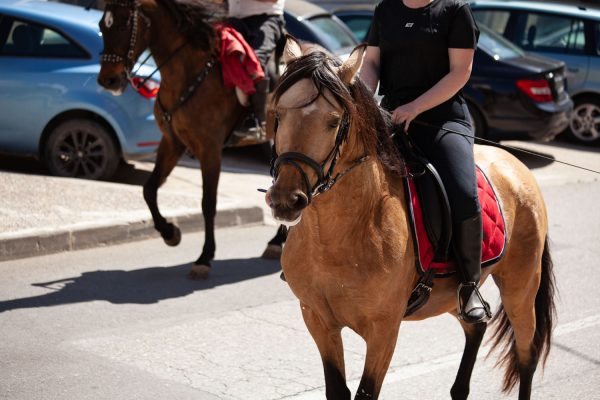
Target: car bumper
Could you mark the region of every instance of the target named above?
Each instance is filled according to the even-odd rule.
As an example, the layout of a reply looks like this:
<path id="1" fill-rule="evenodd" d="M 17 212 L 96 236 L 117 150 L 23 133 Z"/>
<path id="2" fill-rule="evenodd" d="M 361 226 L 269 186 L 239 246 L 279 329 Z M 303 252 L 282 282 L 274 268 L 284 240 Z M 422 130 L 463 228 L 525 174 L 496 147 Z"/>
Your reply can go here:
<path id="1" fill-rule="evenodd" d="M 539 105 L 539 119 L 542 126 L 537 129 L 534 127 L 529 132 L 529 137 L 537 140 L 550 141 L 557 135 L 566 129 L 569 125 L 569 117 L 573 109 L 573 102 L 570 98 L 558 104 L 551 103 Z"/>
<path id="2" fill-rule="evenodd" d="M 496 118 L 492 121 L 488 121 L 491 136 L 498 139 L 531 139 L 543 141 L 549 141 L 567 128 L 569 124 L 569 117 L 573 107 L 573 101 L 568 97 L 559 103 L 529 103 L 526 107 L 521 107 L 513 118 Z"/>

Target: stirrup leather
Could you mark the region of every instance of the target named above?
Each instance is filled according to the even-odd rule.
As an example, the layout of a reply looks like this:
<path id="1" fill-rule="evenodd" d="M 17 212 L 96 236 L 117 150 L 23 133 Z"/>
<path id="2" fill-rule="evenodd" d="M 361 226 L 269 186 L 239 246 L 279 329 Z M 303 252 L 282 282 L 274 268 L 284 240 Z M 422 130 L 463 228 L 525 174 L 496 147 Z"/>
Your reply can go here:
<path id="1" fill-rule="evenodd" d="M 481 320 L 477 321 L 472 321 L 476 323 L 479 322 L 486 322 L 492 318 L 492 314 L 491 309 L 489 305 L 483 298 L 479 290 L 478 285 L 474 282 L 469 282 L 465 283 L 460 283 L 457 289 L 458 319 L 466 321 L 466 316 L 464 308 L 466 304 L 463 304 L 463 301 L 460 295 L 461 291 L 464 287 L 473 287 L 473 291 L 469 297 L 469 298 L 475 293 L 482 304 L 485 315 Z"/>

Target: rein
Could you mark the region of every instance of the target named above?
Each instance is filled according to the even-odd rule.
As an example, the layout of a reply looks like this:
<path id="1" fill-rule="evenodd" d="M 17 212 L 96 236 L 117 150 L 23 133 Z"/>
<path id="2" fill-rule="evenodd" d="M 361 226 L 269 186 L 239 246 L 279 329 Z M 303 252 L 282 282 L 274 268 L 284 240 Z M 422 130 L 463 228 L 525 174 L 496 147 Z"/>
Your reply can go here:
<path id="1" fill-rule="evenodd" d="M 346 112 L 343 118 L 337 133 L 335 143 L 325 160 L 320 163 L 300 152 L 287 152 L 277 156 L 274 143 L 271 162 L 271 175 L 275 181 L 277 179 L 279 167 L 283 164 L 287 164 L 295 167 L 302 177 L 304 182 L 308 199 L 308 204 L 310 204 L 313 198 L 330 190 L 339 180 L 353 169 L 369 159 L 369 155 L 364 155 L 355 161 L 346 169 L 333 176 L 333 171 L 341 154 L 340 149 L 342 143 L 347 139 L 350 125 L 348 116 Z M 317 182 L 313 185 L 310 184 L 309 178 L 299 162 L 306 164 L 317 174 Z M 329 169 L 325 173 L 325 166 L 330 163 Z"/>

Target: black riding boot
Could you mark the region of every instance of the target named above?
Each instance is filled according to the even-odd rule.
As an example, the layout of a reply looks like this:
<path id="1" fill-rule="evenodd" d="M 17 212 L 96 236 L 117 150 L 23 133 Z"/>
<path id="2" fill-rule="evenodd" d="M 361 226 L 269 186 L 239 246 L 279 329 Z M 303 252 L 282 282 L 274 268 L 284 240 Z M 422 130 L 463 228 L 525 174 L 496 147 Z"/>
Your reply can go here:
<path id="1" fill-rule="evenodd" d="M 256 92 L 250 96 L 250 102 L 252 111 L 248 118 L 244 121 L 242 129 L 235 130 L 241 136 L 253 136 L 260 140 L 266 138 L 266 107 L 269 91 L 269 78 L 265 77 L 264 79 L 255 84 Z"/>
<path id="2" fill-rule="evenodd" d="M 481 273 L 481 253 L 482 231 L 482 222 L 481 213 L 454 225 L 453 242 L 459 268 L 459 272 L 462 279 L 457 291 L 459 317 L 467 323 L 477 323 L 487 321 L 491 316 L 491 312 L 488 304 L 483 299 L 478 289 Z"/>

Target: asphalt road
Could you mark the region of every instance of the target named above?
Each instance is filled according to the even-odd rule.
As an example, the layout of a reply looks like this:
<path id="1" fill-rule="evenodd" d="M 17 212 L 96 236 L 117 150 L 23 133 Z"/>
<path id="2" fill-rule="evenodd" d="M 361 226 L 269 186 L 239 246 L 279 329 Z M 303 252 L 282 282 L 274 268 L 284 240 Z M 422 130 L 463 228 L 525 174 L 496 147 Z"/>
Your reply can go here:
<path id="1" fill-rule="evenodd" d="M 275 228 L 270 226 L 217 230 L 217 258 L 211 280 L 203 282 L 188 281 L 184 275 L 201 250 L 200 234 L 185 235 L 179 248 L 169 248 L 155 240 L 0 263 L 0 399 L 322 399 L 323 381 L 319 354 L 302 321 L 297 302 L 285 283 L 279 280 L 279 263 L 258 258 Z M 597 289 L 600 278 L 600 214 L 598 206 L 600 183 L 594 175 L 559 166 L 555 161 L 530 166 L 539 178 L 549 208 L 553 258 L 558 286 L 558 324 L 554 334 L 554 344 L 544 373 L 539 371 L 534 381 L 534 399 L 600 399 L 600 297 Z M 392 365 L 384 383 L 381 399 L 446 399 L 459 362 L 463 341 L 461 327 L 451 318 L 444 316 L 422 322 L 403 324 Z M 494 368 L 496 353 L 485 359 L 483 350 L 472 380 L 472 399 L 517 398 L 500 394 L 501 371 Z M 561 146 L 526 144 L 533 150 L 557 158 L 568 158 L 593 168 L 600 167 L 600 155 L 596 148 L 588 151 Z M 344 332 L 349 387 L 356 388 L 364 359 L 364 344 L 351 331 Z M 485 285 L 486 299 L 498 298 L 493 285 Z"/>

